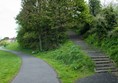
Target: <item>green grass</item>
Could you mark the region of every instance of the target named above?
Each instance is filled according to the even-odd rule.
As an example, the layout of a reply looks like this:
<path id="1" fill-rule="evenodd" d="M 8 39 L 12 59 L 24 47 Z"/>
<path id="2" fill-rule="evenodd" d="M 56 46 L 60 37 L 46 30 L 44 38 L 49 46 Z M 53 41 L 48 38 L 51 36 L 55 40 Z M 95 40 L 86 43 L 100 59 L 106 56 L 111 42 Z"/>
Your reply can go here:
<path id="1" fill-rule="evenodd" d="M 90 76 L 90 75 L 94 74 L 94 65 L 91 59 L 83 52 L 81 50 L 78 46 L 74 45 L 75 44 L 69 41 L 67 42 L 63 45 L 57 49 L 45 52 L 40 52 L 36 54 L 34 54 L 34 56 L 42 59 L 52 66 L 58 74 L 59 79 L 61 79 L 62 83 L 73 83 L 75 80 L 86 77 L 86 76 Z M 31 51 L 27 50 L 21 50 L 21 48 L 19 48 L 16 44 L 16 47 L 14 47 L 14 45 L 15 43 L 8 46 L 9 50 L 11 47 L 13 50 L 20 50 L 24 52 L 27 52 L 31 54 L 32 51 L 30 50 Z M 16 48 L 17 46 L 17 49 Z"/>
<path id="2" fill-rule="evenodd" d="M 15 55 L 11 53 L 2 51 L 0 51 L 0 83 L 9 83 L 14 77 L 17 73 L 20 67 L 21 61 L 21 59 Z"/>

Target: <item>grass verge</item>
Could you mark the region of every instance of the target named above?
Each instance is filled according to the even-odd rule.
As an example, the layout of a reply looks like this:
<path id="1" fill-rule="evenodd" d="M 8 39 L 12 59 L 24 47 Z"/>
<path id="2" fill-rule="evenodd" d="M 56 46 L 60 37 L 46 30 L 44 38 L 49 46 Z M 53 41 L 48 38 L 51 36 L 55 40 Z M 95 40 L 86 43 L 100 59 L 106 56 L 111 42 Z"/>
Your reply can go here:
<path id="1" fill-rule="evenodd" d="M 9 83 L 14 77 L 17 73 L 20 67 L 21 62 L 20 58 L 13 54 L 8 52 L 0 51 L 0 83 Z"/>
<path id="2" fill-rule="evenodd" d="M 76 80 L 84 77 L 89 76 L 95 73 L 93 71 L 94 67 L 94 65 L 91 59 L 82 52 L 80 48 L 73 43 L 69 41 L 70 42 L 67 42 L 62 46 L 59 48 L 55 50 L 44 52 L 40 52 L 36 54 L 34 54 L 34 56 L 42 59 L 51 65 L 55 70 L 58 74 L 59 79 L 61 79 L 62 83 L 72 83 Z M 9 47 L 8 45 L 9 50 L 11 48 L 14 49 L 15 47 L 13 48 L 12 45 L 13 45 L 12 43 Z M 30 52 L 31 54 L 31 51 L 32 50 L 28 51 L 27 50 L 28 53 Z M 21 50 L 21 51 L 26 52 L 25 50 Z M 18 47 L 17 50 L 19 50 Z"/>

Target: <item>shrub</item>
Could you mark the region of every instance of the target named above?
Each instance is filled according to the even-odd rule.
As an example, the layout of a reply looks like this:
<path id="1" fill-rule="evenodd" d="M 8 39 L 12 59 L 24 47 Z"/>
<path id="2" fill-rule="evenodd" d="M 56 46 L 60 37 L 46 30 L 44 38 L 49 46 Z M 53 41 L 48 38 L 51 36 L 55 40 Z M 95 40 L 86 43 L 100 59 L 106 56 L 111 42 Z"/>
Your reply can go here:
<path id="1" fill-rule="evenodd" d="M 3 46 L 5 47 L 10 43 L 6 40 L 2 40 L 4 41 L 0 41 L 0 46 Z"/>

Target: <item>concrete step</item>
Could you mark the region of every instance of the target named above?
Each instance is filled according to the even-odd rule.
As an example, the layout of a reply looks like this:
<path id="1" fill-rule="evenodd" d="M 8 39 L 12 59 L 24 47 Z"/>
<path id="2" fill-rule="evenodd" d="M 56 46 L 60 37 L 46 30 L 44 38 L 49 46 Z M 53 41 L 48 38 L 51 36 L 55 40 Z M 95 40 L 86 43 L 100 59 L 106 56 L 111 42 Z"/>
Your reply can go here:
<path id="1" fill-rule="evenodd" d="M 95 64 L 107 64 L 112 63 L 112 62 L 108 60 L 106 61 L 95 61 Z"/>
<path id="2" fill-rule="evenodd" d="M 103 59 L 101 58 L 107 59 L 105 58 L 109 59 L 109 57 L 107 56 L 91 56 L 92 59 L 99 59 L 97 58 L 101 59 L 99 58 Z"/>
<path id="3" fill-rule="evenodd" d="M 108 63 L 110 64 L 97 64 L 94 66 L 99 67 L 110 67 L 114 65 L 113 63 Z"/>
<path id="4" fill-rule="evenodd" d="M 118 70 L 117 69 L 109 70 L 105 69 L 107 70 L 98 70 L 94 71 L 97 73 L 101 73 L 112 72 L 117 72 Z"/>
<path id="5" fill-rule="evenodd" d="M 111 59 L 107 58 L 94 58 L 91 60 L 96 61 L 109 61 Z"/>
<path id="6" fill-rule="evenodd" d="M 96 70 L 101 70 L 112 69 L 117 69 L 113 66 L 109 66 L 111 67 L 104 66 L 106 67 L 96 67 Z"/>

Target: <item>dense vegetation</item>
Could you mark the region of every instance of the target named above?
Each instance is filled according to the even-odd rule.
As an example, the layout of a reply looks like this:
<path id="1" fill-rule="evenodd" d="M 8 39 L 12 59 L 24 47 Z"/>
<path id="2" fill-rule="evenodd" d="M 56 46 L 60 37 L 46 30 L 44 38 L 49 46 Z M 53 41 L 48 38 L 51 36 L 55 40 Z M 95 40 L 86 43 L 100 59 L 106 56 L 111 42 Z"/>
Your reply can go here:
<path id="1" fill-rule="evenodd" d="M 100 0 L 89 0 L 89 5 L 90 13 L 94 16 L 96 16 L 101 10 Z"/>
<path id="2" fill-rule="evenodd" d="M 55 50 L 43 52 L 36 53 L 38 52 L 34 51 L 33 53 L 35 54 L 33 55 L 44 60 L 47 62 L 57 71 L 59 79 L 63 82 L 61 83 L 72 83 L 76 80 L 84 77 L 92 75 L 94 72 L 94 65 L 91 59 L 83 52 L 81 50 L 78 46 L 74 45 L 74 43 L 73 43 L 69 41 L 68 41 L 59 48 Z M 27 52 L 31 54 L 33 52 L 30 50 L 25 49 L 21 49 L 18 44 L 19 43 L 13 43 L 7 46 L 8 50 L 9 49 L 21 51 L 28 53 Z"/>
<path id="3" fill-rule="evenodd" d="M 93 21 L 91 22 L 89 30 L 85 33 L 87 34 L 84 34 L 84 36 L 87 42 L 96 46 L 97 47 L 98 47 L 109 55 L 117 64 L 118 66 L 118 14 L 117 10 L 118 12 L 117 5 L 116 7 L 111 4 L 105 7 L 101 7 L 101 9 L 100 9 L 101 11 L 98 11 L 100 12 L 95 15 L 97 16 L 93 16 Z"/>
<path id="4" fill-rule="evenodd" d="M 19 24 L 18 34 L 17 38 L 20 45 L 25 48 L 31 48 L 35 50 L 43 51 L 53 49 L 59 47 L 64 41 L 65 43 L 66 38 L 67 38 L 65 33 L 67 29 L 73 27 L 78 28 L 78 24 L 81 24 L 82 28 L 81 26 L 82 30 L 85 25 L 86 24 L 90 23 L 90 16 L 88 8 L 84 0 L 22 0 L 22 8 L 19 14 L 16 19 L 18 24 Z"/>
<path id="5" fill-rule="evenodd" d="M 15 55 L 14 54 L 2 51 L 0 51 L 0 83 L 9 83 L 14 77 L 17 73 L 20 67 L 21 62 L 20 58 Z"/>

